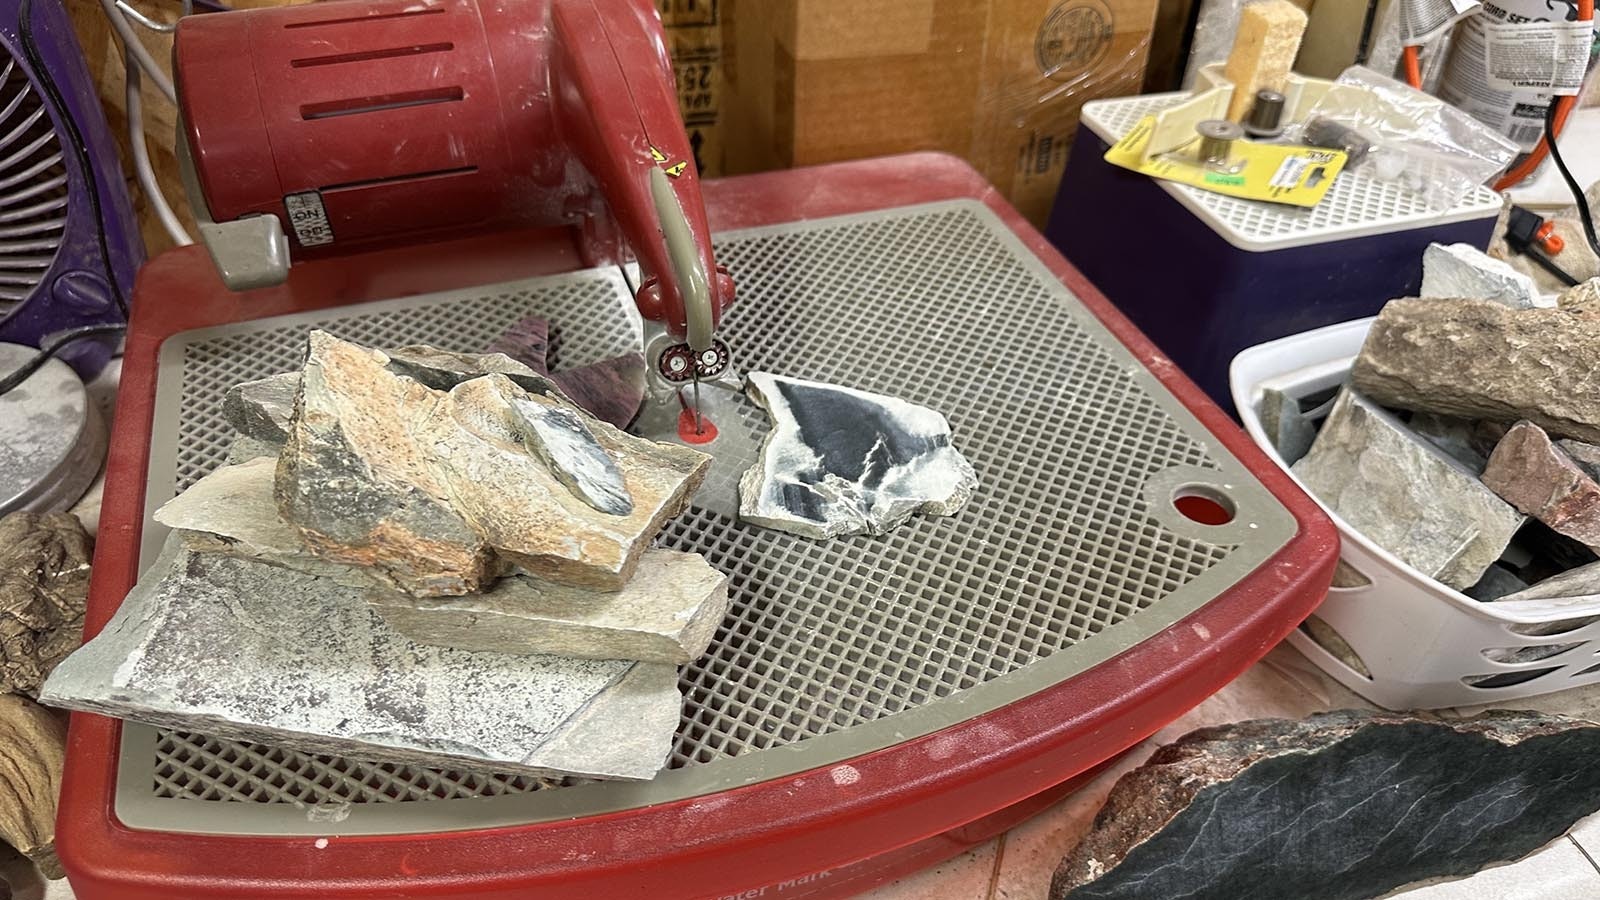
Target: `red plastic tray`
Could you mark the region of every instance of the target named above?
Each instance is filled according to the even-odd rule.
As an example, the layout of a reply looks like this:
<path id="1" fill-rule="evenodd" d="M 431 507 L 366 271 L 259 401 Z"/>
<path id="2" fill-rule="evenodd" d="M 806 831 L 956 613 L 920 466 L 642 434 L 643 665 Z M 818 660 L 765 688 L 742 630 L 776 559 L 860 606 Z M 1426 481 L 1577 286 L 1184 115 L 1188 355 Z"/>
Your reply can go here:
<path id="1" fill-rule="evenodd" d="M 917 154 L 710 182 L 705 186 L 710 219 L 717 230 L 774 224 L 939 200 L 975 197 L 993 209 L 1037 256 L 1294 515 L 1299 531 L 1275 557 L 1190 617 L 1077 677 L 983 716 L 849 761 L 861 776 L 849 786 L 805 773 L 724 792 L 716 805 L 685 801 L 570 821 L 424 835 L 337 837 L 327 840 L 198 835 L 132 830 L 119 823 L 113 811 L 120 722 L 95 715 L 73 714 L 57 835 L 58 850 L 81 900 L 182 900 L 186 898 L 606 898 L 845 897 L 957 854 L 1028 817 L 1064 794 L 1079 778 L 1139 742 L 1229 682 L 1293 629 L 1324 597 L 1337 556 L 1337 532 L 1319 509 L 972 169 L 952 156 Z M 151 261 L 140 274 L 125 358 L 89 600 L 87 635 L 99 632 L 136 579 L 159 347 L 173 333 L 204 326 L 576 269 L 579 255 L 563 232 L 513 233 L 299 265 L 282 287 L 238 295 L 223 290 L 202 247 L 178 249 Z"/>

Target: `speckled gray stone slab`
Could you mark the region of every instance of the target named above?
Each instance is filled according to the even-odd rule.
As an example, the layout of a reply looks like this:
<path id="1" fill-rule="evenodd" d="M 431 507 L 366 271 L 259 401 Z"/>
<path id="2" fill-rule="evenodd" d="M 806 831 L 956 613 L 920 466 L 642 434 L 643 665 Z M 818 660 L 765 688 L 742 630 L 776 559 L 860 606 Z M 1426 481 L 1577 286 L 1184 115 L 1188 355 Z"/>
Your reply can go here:
<path id="1" fill-rule="evenodd" d="M 978 486 L 973 466 L 954 448 L 949 424 L 939 412 L 890 396 L 763 373 L 747 375 L 748 393 L 769 412 L 774 424 L 756 463 L 740 481 L 740 517 L 748 522 L 812 538 L 887 533 L 916 514 L 951 515 L 960 509 Z"/>
<path id="2" fill-rule="evenodd" d="M 1500 556 L 1525 518 L 1488 489 L 1463 465 L 1428 442 L 1410 433 L 1395 417 L 1351 389 L 1343 390 L 1310 452 L 1291 468 L 1315 497 L 1368 538 L 1427 575 L 1460 590 L 1474 584 Z"/>
<path id="3" fill-rule="evenodd" d="M 394 629 L 422 643 L 507 653 L 544 653 L 590 659 L 622 659 L 675 664 L 687 663 L 703 655 L 728 608 L 727 578 L 695 554 L 654 548 L 643 555 L 633 578 L 618 592 L 600 592 L 568 587 L 525 576 L 504 577 L 483 594 L 457 598 L 418 598 L 390 592 L 370 592 L 369 601 Z"/>
<path id="4" fill-rule="evenodd" d="M 289 569 L 231 556 L 194 553 L 173 540 L 101 634 L 58 666 L 41 692 L 42 702 L 151 724 L 376 761 L 556 776 L 635 780 L 650 778 L 665 764 L 681 710 L 673 666 L 466 651 L 413 643 L 386 626 L 359 590 Z"/>

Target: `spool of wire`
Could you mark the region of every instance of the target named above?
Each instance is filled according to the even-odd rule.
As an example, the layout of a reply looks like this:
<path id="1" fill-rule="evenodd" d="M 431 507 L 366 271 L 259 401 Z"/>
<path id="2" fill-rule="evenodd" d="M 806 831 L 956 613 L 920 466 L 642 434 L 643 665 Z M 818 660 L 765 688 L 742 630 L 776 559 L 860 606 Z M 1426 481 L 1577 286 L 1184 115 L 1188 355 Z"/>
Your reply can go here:
<path id="1" fill-rule="evenodd" d="M 1201 140 L 1199 151 L 1200 161 L 1209 166 L 1226 166 L 1231 156 L 1231 149 L 1234 142 L 1244 138 L 1244 130 L 1238 123 L 1221 119 L 1207 119 L 1196 124 L 1196 130 Z"/>

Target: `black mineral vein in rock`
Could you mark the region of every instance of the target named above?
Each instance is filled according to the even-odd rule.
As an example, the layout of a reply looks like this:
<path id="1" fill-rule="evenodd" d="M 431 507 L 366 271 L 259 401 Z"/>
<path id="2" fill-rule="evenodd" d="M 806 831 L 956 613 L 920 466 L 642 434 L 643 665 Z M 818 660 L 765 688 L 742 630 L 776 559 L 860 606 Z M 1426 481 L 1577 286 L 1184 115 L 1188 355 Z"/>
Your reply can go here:
<path id="1" fill-rule="evenodd" d="M 1576 820 L 1600 808 L 1600 726 L 1579 720 L 1533 713 L 1498 711 L 1463 720 L 1343 710 L 1300 721 L 1260 720 L 1195 731 L 1157 752 L 1146 765 L 1119 780 L 1085 839 L 1061 862 L 1050 895 L 1057 900 L 1226 900 L 1281 897 L 1302 900 L 1365 900 L 1422 879 L 1466 876 L 1491 864 L 1518 859 L 1563 834 Z"/>

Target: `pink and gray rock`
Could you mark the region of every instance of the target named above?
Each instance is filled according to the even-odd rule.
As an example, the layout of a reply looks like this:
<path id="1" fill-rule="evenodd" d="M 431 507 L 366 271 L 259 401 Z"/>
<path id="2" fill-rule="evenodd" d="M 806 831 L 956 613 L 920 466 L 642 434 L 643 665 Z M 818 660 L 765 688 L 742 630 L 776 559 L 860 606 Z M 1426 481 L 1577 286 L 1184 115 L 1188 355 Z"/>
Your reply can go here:
<path id="1" fill-rule="evenodd" d="M 1374 322 L 1350 375 L 1355 388 L 1384 406 L 1467 418 L 1506 421 L 1529 420 L 1556 436 L 1596 442 L 1600 436 L 1600 350 L 1600 316 L 1584 315 L 1583 307 L 1515 310 L 1491 301 L 1448 299 L 1401 299 L 1388 303 Z"/>
<path id="2" fill-rule="evenodd" d="M 543 395 L 524 390 L 502 373 L 461 380 L 446 393 L 390 371 L 388 356 L 313 331 L 295 419 L 275 476 L 278 507 L 284 519 L 298 527 L 315 553 L 336 563 L 377 568 L 408 593 L 420 596 L 451 596 L 479 592 L 509 564 L 553 581 L 601 590 L 619 590 L 627 581 L 644 549 L 670 518 L 682 510 L 704 474 L 710 458 L 688 448 L 642 440 L 582 415 L 558 394 Z M 532 425 L 541 415 L 579 421 L 584 433 L 540 431 Z M 430 360 L 430 371 L 453 377 L 438 360 Z"/>
<path id="3" fill-rule="evenodd" d="M 489 346 L 489 352 L 505 354 L 541 374 L 548 374 L 547 361 L 549 346 L 549 323 L 540 316 L 528 316 L 516 322 Z"/>
<path id="4" fill-rule="evenodd" d="M 1483 483 L 1521 511 L 1540 520 L 1557 532 L 1579 541 L 1592 549 L 1600 550 L 1600 485 L 1562 449 L 1554 445 L 1546 431 L 1529 422 L 1519 422 L 1502 439 L 1490 458 L 1482 476 Z"/>
<path id="5" fill-rule="evenodd" d="M 1396 417 L 1353 390 L 1343 390 L 1310 452 L 1291 469 L 1319 501 L 1362 534 L 1423 573 L 1459 590 L 1474 584 L 1501 555 L 1524 520 L 1522 515 L 1478 481 L 1469 469 L 1428 442 L 1409 432 Z"/>
<path id="6" fill-rule="evenodd" d="M 192 552 L 173 540 L 99 635 L 58 666 L 44 687 L 43 703 L 169 727 L 373 761 L 558 777 L 569 775 L 603 779 L 648 780 L 665 764 L 682 709 L 674 666 L 467 651 L 415 643 L 391 630 L 365 600 L 362 591 L 325 578 L 238 557 Z"/>

